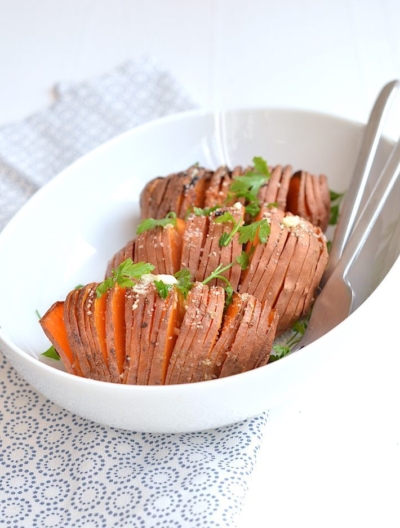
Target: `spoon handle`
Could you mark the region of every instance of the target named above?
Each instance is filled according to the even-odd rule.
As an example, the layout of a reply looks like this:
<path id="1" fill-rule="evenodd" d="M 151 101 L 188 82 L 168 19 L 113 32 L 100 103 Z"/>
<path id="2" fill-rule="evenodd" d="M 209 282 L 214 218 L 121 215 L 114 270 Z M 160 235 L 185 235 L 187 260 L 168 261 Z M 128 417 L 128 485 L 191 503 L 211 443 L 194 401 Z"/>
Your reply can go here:
<path id="1" fill-rule="evenodd" d="M 400 87 L 400 81 L 394 80 L 383 87 L 377 99 L 371 112 L 365 132 L 353 175 L 349 188 L 346 192 L 331 248 L 328 265 L 324 274 L 322 281 L 322 286 L 326 283 L 339 261 L 343 253 L 345 247 L 353 231 L 361 204 L 365 199 L 365 188 L 370 176 L 371 169 L 376 153 L 384 124 L 388 115 L 391 105 Z"/>

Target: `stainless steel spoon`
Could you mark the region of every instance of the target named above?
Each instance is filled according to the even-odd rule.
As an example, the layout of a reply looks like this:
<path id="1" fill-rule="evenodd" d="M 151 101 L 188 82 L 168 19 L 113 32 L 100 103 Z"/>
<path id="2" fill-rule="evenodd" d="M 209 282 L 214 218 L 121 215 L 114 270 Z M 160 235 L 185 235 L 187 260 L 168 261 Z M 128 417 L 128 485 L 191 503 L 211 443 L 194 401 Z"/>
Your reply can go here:
<path id="1" fill-rule="evenodd" d="M 321 283 L 323 287 L 315 302 L 307 329 L 301 340 L 292 350 L 292 353 L 321 337 L 339 324 L 359 306 L 363 300 L 358 298 L 349 281 L 348 274 L 364 245 L 391 192 L 397 181 L 400 173 L 400 140 L 395 146 L 368 199 L 364 196 L 367 182 L 370 178 L 371 167 L 376 153 L 383 126 L 393 99 L 400 87 L 400 81 L 392 81 L 383 88 L 377 99 L 372 111 L 367 125 L 355 170 L 340 216 L 330 254 L 330 259 Z M 359 215 L 360 206 L 365 203 Z"/>

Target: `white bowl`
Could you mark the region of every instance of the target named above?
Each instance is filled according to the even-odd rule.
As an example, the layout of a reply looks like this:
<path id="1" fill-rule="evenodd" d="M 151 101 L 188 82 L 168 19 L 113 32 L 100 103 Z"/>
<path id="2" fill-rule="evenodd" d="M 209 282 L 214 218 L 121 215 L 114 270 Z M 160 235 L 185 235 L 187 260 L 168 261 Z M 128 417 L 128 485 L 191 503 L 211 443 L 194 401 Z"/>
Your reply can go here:
<path id="1" fill-rule="evenodd" d="M 39 355 L 50 346 L 38 323 L 35 309 L 43 314 L 55 300 L 63 300 L 68 292 L 78 284 L 102 279 L 108 259 L 133 236 L 138 218 L 138 196 L 146 181 L 156 176 L 184 169 L 196 162 L 211 168 L 221 165 L 248 164 L 254 156 L 263 156 L 270 164 L 289 163 L 295 168 L 328 175 L 330 187 L 337 191 L 345 190 L 352 173 L 363 130 L 362 125 L 325 115 L 307 112 L 277 109 L 244 109 L 217 113 L 190 112 L 167 118 L 139 127 L 114 139 L 85 156 L 64 171 L 31 199 L 0 234 L 0 275 L 2 279 L 0 311 L 0 347 L 19 373 L 47 398 L 78 415 L 114 427 L 147 432 L 178 432 L 197 431 L 233 423 L 260 413 L 281 403 L 302 385 L 324 359 L 335 352 L 335 340 L 341 331 L 341 325 L 324 337 L 298 353 L 253 371 L 219 380 L 177 386 L 123 386 L 79 378 L 66 373 L 50 360 L 45 360 Z M 399 229 L 396 209 L 388 205 L 353 271 L 359 294 L 365 298 L 376 288 L 399 255 L 400 247 L 390 238 L 381 235 Z M 381 164 L 389 152 L 390 142 L 383 140 L 379 156 Z M 374 265 L 367 268 L 364 264 L 372 260 Z M 393 203 L 400 198 L 398 192 Z"/>

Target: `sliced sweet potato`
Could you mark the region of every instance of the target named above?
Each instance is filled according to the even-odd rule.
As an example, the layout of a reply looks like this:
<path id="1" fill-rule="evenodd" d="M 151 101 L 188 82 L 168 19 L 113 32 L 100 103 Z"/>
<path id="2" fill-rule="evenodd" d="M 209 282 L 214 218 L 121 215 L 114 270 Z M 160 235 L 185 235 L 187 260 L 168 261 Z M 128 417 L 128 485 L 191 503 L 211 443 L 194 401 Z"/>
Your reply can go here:
<path id="1" fill-rule="evenodd" d="M 187 173 L 190 179 L 190 182 L 184 184 L 182 191 L 181 200 L 177 214 L 179 218 L 184 218 L 191 207 L 204 207 L 206 192 L 211 180 L 213 173 L 201 167 L 195 167 L 188 169 Z"/>
<path id="2" fill-rule="evenodd" d="M 225 294 L 222 288 L 213 286 L 209 288 L 205 287 L 205 292 L 209 295 L 203 295 L 204 301 L 200 307 L 200 313 L 203 317 L 199 317 L 192 345 L 188 350 L 185 361 L 183 371 L 186 375 L 180 376 L 179 383 L 202 381 L 202 372 L 204 363 L 207 359 L 218 337 L 222 321 L 225 302 Z"/>
<path id="3" fill-rule="evenodd" d="M 158 210 L 163 199 L 168 179 L 160 176 L 155 178 L 146 184 L 140 195 L 140 199 L 141 219 L 150 218 L 158 218 Z"/>
<path id="4" fill-rule="evenodd" d="M 68 294 L 64 304 L 64 317 L 68 338 L 74 357 L 76 357 L 81 369 L 82 375 L 87 378 L 97 379 L 97 374 L 93 371 L 91 363 L 90 350 L 88 354 L 81 336 L 77 316 L 77 305 L 80 292 L 79 290 L 74 290 Z"/>
<path id="5" fill-rule="evenodd" d="M 136 287 L 128 289 L 125 298 L 126 346 L 127 363 L 124 378 L 124 383 L 145 385 L 150 384 L 164 384 L 166 373 L 170 358 L 176 339 L 176 327 L 179 326 L 178 294 L 175 288 L 171 288 L 165 300 L 160 297 L 153 283 L 149 283 L 144 286 L 140 284 Z"/>
<path id="6" fill-rule="evenodd" d="M 281 180 L 283 172 L 282 165 L 278 165 L 271 169 L 271 176 L 267 183 L 260 188 L 258 195 L 258 197 L 261 203 L 272 203 L 277 202 L 279 189 L 281 184 Z"/>
<path id="7" fill-rule="evenodd" d="M 252 296 L 248 296 L 245 309 L 233 342 L 229 350 L 226 350 L 226 356 L 222 366 L 219 378 L 228 376 L 243 372 L 247 364 L 249 357 L 251 346 L 253 346 L 254 330 L 255 321 L 257 318 L 257 314 L 254 314 L 256 307 L 259 313 L 261 310 L 261 304 Z"/>
<path id="8" fill-rule="evenodd" d="M 67 372 L 80 376 L 83 376 L 79 364 L 79 363 L 72 350 L 69 343 L 67 331 L 64 319 L 64 302 L 58 301 L 51 306 L 51 307 L 40 320 L 39 322 L 44 332 L 56 350 L 59 354 Z"/>
<path id="9" fill-rule="evenodd" d="M 151 385 L 161 385 L 165 383 L 166 375 L 170 360 L 177 338 L 177 332 L 181 323 L 181 312 L 179 308 L 177 291 L 173 288 L 161 305 L 159 301 L 157 308 L 161 306 L 160 315 L 160 321 L 158 327 L 158 331 L 154 348 L 153 357 L 150 366 L 147 384 Z"/>
<path id="10" fill-rule="evenodd" d="M 304 229 L 300 228 L 292 230 L 295 241 L 295 248 L 286 271 L 282 286 L 277 299 L 274 304 L 274 308 L 280 315 L 280 320 L 277 328 L 278 333 L 282 332 L 290 328 L 295 320 L 294 315 L 296 311 L 297 304 L 296 300 L 289 306 L 291 300 L 294 295 L 297 297 L 297 291 L 304 291 L 305 285 L 308 278 L 302 273 L 305 262 L 307 256 L 310 243 L 310 233 Z"/>
<path id="11" fill-rule="evenodd" d="M 255 296 L 261 300 L 274 272 L 281 254 L 286 243 L 288 232 L 281 223 L 285 214 L 275 209 L 268 210 L 267 208 L 263 208 L 261 212 L 270 223 L 270 234 L 265 244 L 258 243 L 258 236 L 253 243 L 248 245 L 247 250 L 249 252 L 254 243 L 255 248 L 254 252 L 250 257 L 250 261 L 248 269 L 243 271 L 239 290 L 242 293 L 249 293 Z"/>
<path id="12" fill-rule="evenodd" d="M 264 304 L 256 332 L 258 340 L 257 345 L 252 350 L 246 370 L 249 370 L 263 366 L 268 363 L 273 345 L 276 336 L 279 319 L 278 311 L 271 310 Z"/>
<path id="13" fill-rule="evenodd" d="M 206 216 L 197 216 L 190 214 L 186 221 L 186 228 L 182 238 L 182 245 L 181 268 L 186 268 L 190 270 L 193 276 L 196 273 L 200 262 L 207 235 L 209 224 L 209 218 Z"/>
<path id="14" fill-rule="evenodd" d="M 227 167 L 223 166 L 217 169 L 211 176 L 205 193 L 204 202 L 204 207 L 216 207 L 214 206 L 225 204 L 228 195 L 229 187 L 232 182 L 232 177 L 230 172 Z"/>
<path id="15" fill-rule="evenodd" d="M 232 222 L 215 223 L 215 220 L 225 212 L 229 212 L 237 222 L 243 222 L 244 207 L 233 206 L 233 207 L 219 209 L 211 213 L 204 245 L 201 254 L 201 258 L 196 270 L 191 269 L 197 281 L 202 281 L 206 278 L 220 265 L 226 265 L 235 262 L 232 267 L 221 274 L 229 279 L 234 290 L 237 289 L 240 277 L 240 267 L 236 262 L 236 258 L 241 254 L 242 246 L 239 242 L 239 233 L 235 234 L 227 246 L 220 247 L 220 240 L 222 235 L 231 233 L 234 227 Z M 217 279 L 208 284 L 224 286 L 222 279 Z"/>
<path id="16" fill-rule="evenodd" d="M 165 384 L 176 384 L 180 382 L 181 377 L 186 378 L 192 375 L 194 364 L 189 365 L 186 361 L 186 357 L 192 345 L 192 343 L 203 330 L 204 326 L 202 323 L 205 314 L 201 307 L 205 304 L 204 300 L 208 295 L 208 287 L 198 282 L 187 295 L 187 308 L 179 331 L 177 340 L 171 356 L 170 362 L 167 373 Z"/>
<path id="17" fill-rule="evenodd" d="M 109 371 L 114 382 L 121 382 L 125 365 L 125 338 L 126 334 L 125 315 L 125 299 L 126 289 L 116 285 L 98 300 L 97 298 L 95 307 L 99 306 L 98 313 L 98 324 L 97 322 L 98 335 L 101 326 L 105 329 L 105 336 L 99 335 L 101 341 L 106 343 L 106 356 L 108 360 Z M 105 317 L 105 323 L 103 327 L 101 324 L 101 320 L 103 312 Z M 103 297 L 105 300 L 105 307 L 104 312 L 100 305 L 104 302 Z"/>
<path id="18" fill-rule="evenodd" d="M 280 181 L 279 189 L 277 195 L 276 201 L 278 204 L 278 209 L 283 211 L 287 211 L 287 197 L 290 183 L 293 172 L 292 166 L 288 165 L 283 170 Z"/>
<path id="19" fill-rule="evenodd" d="M 326 229 L 328 224 L 330 211 L 330 196 L 326 181 L 326 177 L 322 175 L 318 177 L 304 171 L 298 171 L 293 176 L 290 181 L 287 199 L 287 210 L 293 214 L 298 215 L 306 219 L 316 226 L 324 230 Z"/>
<path id="20" fill-rule="evenodd" d="M 215 379 L 219 377 L 221 369 L 226 357 L 228 351 L 234 342 L 235 336 L 241 322 L 247 304 L 248 294 L 234 294 L 231 302 L 224 316 L 223 322 L 220 334 L 218 339 L 208 355 L 202 362 L 201 371 L 199 374 L 200 379 L 205 380 Z"/>
<path id="21" fill-rule="evenodd" d="M 214 365 L 213 377 L 225 377 L 247 371 L 267 363 L 275 336 L 278 317 L 276 313 L 263 306 L 255 297 L 248 294 L 235 294 L 232 304 L 229 308 L 225 317 L 220 337 L 215 346 L 209 359 Z"/>
<path id="22" fill-rule="evenodd" d="M 90 360 L 93 369 L 96 373 L 96 379 L 104 381 L 115 381 L 110 374 L 109 370 L 105 340 L 105 300 L 104 296 L 98 299 L 96 295 L 96 282 L 83 287 L 80 291 L 80 298 L 78 298 L 77 307 L 78 324 L 82 340 L 85 345 L 86 352 Z"/>

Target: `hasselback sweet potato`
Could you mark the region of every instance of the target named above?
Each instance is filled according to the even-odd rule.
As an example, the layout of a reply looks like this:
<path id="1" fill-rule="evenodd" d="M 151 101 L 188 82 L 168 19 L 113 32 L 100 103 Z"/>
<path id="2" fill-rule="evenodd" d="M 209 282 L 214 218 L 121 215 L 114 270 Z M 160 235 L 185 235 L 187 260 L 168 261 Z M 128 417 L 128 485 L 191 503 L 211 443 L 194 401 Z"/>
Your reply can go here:
<path id="1" fill-rule="evenodd" d="M 327 263 L 328 255 L 325 238 L 320 228 L 314 226 L 309 222 L 297 216 L 286 214 L 274 208 L 263 208 L 262 215 L 270 224 L 270 234 L 266 243 L 262 244 L 256 239 L 253 253 L 250 257 L 249 268 L 243 272 L 239 289 L 241 293 L 250 293 L 271 309 L 276 310 L 280 318 L 278 333 L 283 332 L 291 327 L 300 315 L 304 315 L 308 312 Z"/>
<path id="2" fill-rule="evenodd" d="M 239 176 L 254 172 L 254 166 L 244 168 L 237 166 L 232 171 L 223 165 L 214 171 L 207 170 L 201 167 L 193 166 L 183 172 L 153 179 L 146 185 L 141 194 L 140 202 L 141 206 L 141 218 L 162 218 L 169 212 L 173 211 L 183 219 L 191 207 L 209 208 L 218 205 L 232 205 L 236 200 L 246 204 L 246 198 L 231 197 L 230 188 L 233 181 Z M 325 231 L 328 225 L 330 210 L 330 196 L 326 175 L 315 176 L 305 171 L 297 171 L 294 175 L 291 165 L 270 167 L 270 178 L 260 188 L 258 192 L 258 199 L 260 203 L 276 203 L 278 209 L 304 218 Z"/>

